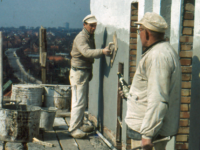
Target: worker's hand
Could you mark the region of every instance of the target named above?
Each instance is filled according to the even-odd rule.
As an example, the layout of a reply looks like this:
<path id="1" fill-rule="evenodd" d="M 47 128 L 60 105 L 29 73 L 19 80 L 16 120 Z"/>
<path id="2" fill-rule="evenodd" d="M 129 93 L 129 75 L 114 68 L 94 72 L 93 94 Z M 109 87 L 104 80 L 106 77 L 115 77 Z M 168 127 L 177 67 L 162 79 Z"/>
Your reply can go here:
<path id="1" fill-rule="evenodd" d="M 153 146 L 152 141 L 151 143 L 151 139 L 148 139 L 142 138 L 142 142 L 141 145 L 143 149 L 144 150 L 152 150 Z"/>
<path id="2" fill-rule="evenodd" d="M 103 49 L 103 54 L 107 56 L 110 56 L 111 52 L 108 48 L 108 46 Z"/>
<path id="3" fill-rule="evenodd" d="M 124 97 L 124 93 L 122 89 L 121 88 L 120 86 L 118 89 L 119 95 L 123 98 L 127 98 L 125 97 Z M 130 89 L 130 85 L 128 85 L 129 90 Z"/>
<path id="4" fill-rule="evenodd" d="M 121 88 L 120 86 L 118 90 L 120 96 L 123 98 L 124 98 L 124 93 Z"/>

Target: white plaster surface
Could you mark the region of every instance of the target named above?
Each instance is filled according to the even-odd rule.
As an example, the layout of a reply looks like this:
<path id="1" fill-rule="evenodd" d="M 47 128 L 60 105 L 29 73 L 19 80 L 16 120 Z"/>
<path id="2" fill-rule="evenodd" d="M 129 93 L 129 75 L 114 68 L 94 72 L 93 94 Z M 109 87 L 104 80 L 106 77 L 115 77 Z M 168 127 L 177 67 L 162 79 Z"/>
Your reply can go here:
<path id="1" fill-rule="evenodd" d="M 145 12 L 152 12 L 153 10 L 153 0 L 145 0 Z"/>
<path id="2" fill-rule="evenodd" d="M 182 0 L 172 0 L 171 11 L 171 19 L 170 34 L 170 43 L 177 52 L 178 53 L 179 46 L 180 32 L 181 11 L 181 6 Z"/>
<path id="3" fill-rule="evenodd" d="M 144 8 L 146 7 L 146 8 L 153 5 L 149 3 L 148 2 L 146 6 L 146 4 L 147 0 L 146 1 L 144 0 L 140 0 L 139 5 L 138 12 L 139 10 L 138 15 L 138 20 L 141 20 L 145 13 L 145 10 L 148 10 Z M 138 34 L 137 41 L 137 53 L 136 64 L 137 66 L 140 60 L 141 60 L 142 50 L 142 46 L 141 42 L 140 37 Z"/>
<path id="4" fill-rule="evenodd" d="M 124 77 L 126 81 L 128 81 L 129 59 L 129 47 L 130 33 L 131 3 L 138 2 L 139 6 L 138 11 L 138 20 L 140 20 L 147 11 L 152 11 L 156 12 L 160 15 L 160 9 L 161 0 L 97 0 L 90 0 L 91 14 L 95 15 L 98 21 L 98 25 L 95 34 L 95 40 L 97 48 L 99 48 L 112 41 L 112 35 L 116 32 L 119 46 L 115 61 L 112 68 L 110 68 L 109 63 L 109 58 L 106 57 L 105 59 L 95 60 L 93 71 L 93 78 L 90 84 L 90 89 L 89 93 L 90 100 L 89 104 L 92 106 L 91 110 L 94 115 L 99 115 L 94 111 L 98 109 L 98 105 L 97 101 L 99 98 L 99 94 L 102 94 L 100 98 L 102 102 L 103 107 L 104 125 L 115 133 L 116 131 L 116 118 L 117 102 L 116 104 L 117 96 L 117 78 L 116 74 L 118 70 L 118 63 L 123 61 L 124 65 Z M 171 24 L 170 41 L 175 49 L 178 50 L 179 35 L 180 31 L 179 29 L 180 21 L 180 8 L 181 0 L 172 0 L 172 5 L 170 6 L 171 0 L 165 0 L 168 5 L 172 9 L 172 13 L 166 14 L 166 17 L 170 18 L 172 16 L 171 20 Z M 137 48 L 137 64 L 141 58 L 142 50 L 142 46 L 140 41 L 140 37 L 138 35 Z M 123 121 L 122 141 L 125 142 L 126 140 L 126 126 Z M 174 137 L 169 143 L 166 150 L 173 150 L 172 147 L 174 147 Z M 126 103 L 127 102 L 123 101 L 123 118 L 125 117 L 126 111 Z M 102 79 L 99 79 L 100 75 L 99 71 L 103 75 Z M 102 92 L 98 93 L 99 89 L 101 90 L 102 87 Z M 109 110 L 112 109 L 112 111 Z"/>
<path id="5" fill-rule="evenodd" d="M 137 2 L 137 0 L 117 0 L 113 1 L 109 0 L 91 0 L 90 5 L 91 10 L 91 14 L 95 15 L 98 21 L 98 24 L 102 24 L 107 27 L 113 27 L 116 29 L 123 29 L 128 32 L 127 36 L 119 36 L 118 38 L 123 41 L 127 43 L 129 42 L 130 23 L 131 3 L 133 2 Z M 102 30 L 97 29 L 95 33 L 97 33 L 97 34 L 102 32 Z M 108 34 L 111 34 L 109 30 L 108 29 Z"/>
<path id="6" fill-rule="evenodd" d="M 153 0 L 153 12 L 158 13 L 156 14 L 160 14 L 160 6 L 161 0 Z"/>
<path id="7" fill-rule="evenodd" d="M 116 1 L 107 0 L 101 1 L 103 0 L 91 0 L 90 7 L 91 5 L 91 13 L 95 15 L 98 21 L 106 26 L 108 25 L 113 26 L 117 28 L 123 28 L 128 30 L 130 28 L 130 24 L 128 24 L 130 21 L 130 14 L 131 2 L 135 2 L 132 0 L 125 0 L 127 1 L 121 0 L 114 0 Z M 137 2 L 137 0 L 134 1 Z"/>

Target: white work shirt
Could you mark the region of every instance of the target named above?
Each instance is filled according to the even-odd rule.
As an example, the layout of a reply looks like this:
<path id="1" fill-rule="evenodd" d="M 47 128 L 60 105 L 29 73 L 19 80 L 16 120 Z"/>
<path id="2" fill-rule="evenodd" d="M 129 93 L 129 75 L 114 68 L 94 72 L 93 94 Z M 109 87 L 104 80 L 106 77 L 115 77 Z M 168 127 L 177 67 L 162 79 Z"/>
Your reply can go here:
<path id="1" fill-rule="evenodd" d="M 125 120 L 126 124 L 132 129 L 147 137 L 151 138 L 158 133 L 163 136 L 167 136 L 174 135 L 178 132 L 179 120 L 180 107 L 181 85 L 181 69 L 178 55 L 177 54 L 169 43 L 165 41 L 158 42 L 160 43 L 155 44 L 148 49 L 143 55 L 140 61 L 133 79 L 128 98 L 127 99 L 127 112 Z"/>

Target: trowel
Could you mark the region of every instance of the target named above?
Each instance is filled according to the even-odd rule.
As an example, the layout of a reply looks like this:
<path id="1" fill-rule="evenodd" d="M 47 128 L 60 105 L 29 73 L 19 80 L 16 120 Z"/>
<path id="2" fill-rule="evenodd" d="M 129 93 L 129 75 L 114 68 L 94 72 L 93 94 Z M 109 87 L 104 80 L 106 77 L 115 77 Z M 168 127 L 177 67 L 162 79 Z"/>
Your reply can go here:
<path id="1" fill-rule="evenodd" d="M 109 47 L 108 47 L 111 52 L 111 53 L 110 56 L 111 54 L 110 59 L 111 57 L 110 61 L 110 65 L 112 68 L 114 61 L 118 48 L 117 39 L 116 31 L 113 36 L 113 42 L 111 42 L 109 43 Z"/>

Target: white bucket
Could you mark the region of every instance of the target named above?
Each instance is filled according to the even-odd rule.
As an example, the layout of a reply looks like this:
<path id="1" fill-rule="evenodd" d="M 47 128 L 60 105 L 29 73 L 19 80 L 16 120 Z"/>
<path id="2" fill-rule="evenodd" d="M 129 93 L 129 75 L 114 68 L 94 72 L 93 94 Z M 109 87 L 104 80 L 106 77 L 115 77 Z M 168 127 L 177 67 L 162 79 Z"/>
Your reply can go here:
<path id="1" fill-rule="evenodd" d="M 40 123 L 40 128 L 44 129 L 45 130 L 50 130 L 52 129 L 55 117 L 57 108 L 53 107 L 43 107 L 41 108 Z"/>
<path id="2" fill-rule="evenodd" d="M 17 105 L 8 104 L 2 106 L 4 107 L 0 108 L 0 140 L 2 141 L 21 142 L 31 142 L 33 138 L 39 136 L 39 125 L 41 112 L 41 108 L 37 106 Z"/>
<path id="3" fill-rule="evenodd" d="M 71 104 L 71 86 L 69 85 L 50 85 L 44 84 L 46 85 L 41 85 L 44 86 L 44 107 L 55 107 L 59 109 L 69 109 Z"/>
<path id="4" fill-rule="evenodd" d="M 12 85 L 12 91 L 11 100 L 23 101 L 19 104 L 31 105 L 36 106 L 40 106 L 41 108 L 42 104 L 42 100 L 43 88 L 41 85 L 33 84 L 16 84 Z"/>

